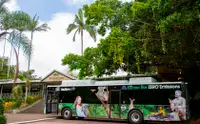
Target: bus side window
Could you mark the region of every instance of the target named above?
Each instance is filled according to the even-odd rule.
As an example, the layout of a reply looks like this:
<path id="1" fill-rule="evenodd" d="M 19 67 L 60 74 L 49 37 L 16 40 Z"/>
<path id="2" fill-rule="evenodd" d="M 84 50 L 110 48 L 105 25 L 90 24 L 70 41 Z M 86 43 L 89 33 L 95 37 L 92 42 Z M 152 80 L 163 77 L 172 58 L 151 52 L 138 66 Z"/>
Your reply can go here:
<path id="1" fill-rule="evenodd" d="M 66 103 L 74 103 L 75 97 L 75 92 L 74 91 L 70 92 L 62 91 L 60 93 L 60 98 L 59 102 Z"/>
<path id="2" fill-rule="evenodd" d="M 135 95 L 134 90 L 122 90 L 121 95 L 121 104 L 130 104 L 130 99 L 133 100 L 131 99 L 135 99 Z"/>
<path id="3" fill-rule="evenodd" d="M 80 95 L 82 99 L 82 103 L 99 104 L 101 104 L 101 102 L 97 97 L 95 93 L 97 92 L 97 89 L 92 87 L 79 87 L 81 88 L 77 88 L 77 91 L 79 95 Z"/>

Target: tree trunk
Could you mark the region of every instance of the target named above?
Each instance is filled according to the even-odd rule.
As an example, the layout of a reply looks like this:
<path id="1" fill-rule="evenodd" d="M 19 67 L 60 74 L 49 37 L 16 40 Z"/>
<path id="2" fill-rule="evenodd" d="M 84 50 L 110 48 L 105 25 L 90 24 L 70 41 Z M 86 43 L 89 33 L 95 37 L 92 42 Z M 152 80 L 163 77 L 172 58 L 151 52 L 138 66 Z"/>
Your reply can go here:
<path id="1" fill-rule="evenodd" d="M 0 34 L 0 39 L 3 35 L 8 34 L 10 33 L 6 31 L 1 33 Z"/>
<path id="2" fill-rule="evenodd" d="M 20 48 L 20 43 L 19 43 L 18 50 L 18 60 L 19 58 L 19 54 L 20 50 L 19 52 Z M 22 31 L 20 31 L 20 41 L 18 41 L 21 42 L 21 39 Z"/>
<path id="3" fill-rule="evenodd" d="M 6 38 L 6 33 L 5 35 L 5 40 L 4 44 L 3 53 L 2 65 L 2 69 L 3 71 L 4 61 L 5 51 L 6 47 L 6 43 L 7 39 Z"/>
<path id="4" fill-rule="evenodd" d="M 7 72 L 7 79 L 9 79 L 10 75 L 10 70 L 11 66 L 10 68 L 11 64 L 12 52 L 13 49 L 11 44 L 10 56 L 9 59 L 9 64 Z"/>
<path id="5" fill-rule="evenodd" d="M 31 51 L 33 38 L 33 32 L 31 32 L 31 43 L 29 49 L 30 50 L 29 53 L 28 66 L 28 72 L 29 72 L 30 71 L 30 67 L 31 55 Z M 30 77 L 29 73 L 28 74 L 28 78 L 30 78 Z"/>
<path id="6" fill-rule="evenodd" d="M 27 102 L 28 91 L 28 87 L 26 85 L 26 89 L 25 98 L 25 105 Z"/>
<path id="7" fill-rule="evenodd" d="M 13 85 L 13 89 L 14 87 L 16 82 L 17 82 L 19 70 L 19 60 L 17 52 L 17 50 L 13 47 L 14 52 L 16 57 L 16 68 L 14 80 Z"/>
<path id="8" fill-rule="evenodd" d="M 83 57 L 83 29 L 81 32 L 81 54 Z"/>

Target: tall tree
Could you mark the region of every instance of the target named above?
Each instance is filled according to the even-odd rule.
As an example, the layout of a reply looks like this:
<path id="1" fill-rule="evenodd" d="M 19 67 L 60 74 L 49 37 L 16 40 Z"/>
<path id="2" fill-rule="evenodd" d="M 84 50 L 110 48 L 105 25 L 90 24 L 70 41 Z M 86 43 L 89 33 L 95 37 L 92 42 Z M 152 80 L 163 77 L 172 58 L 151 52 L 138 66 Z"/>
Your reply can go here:
<path id="1" fill-rule="evenodd" d="M 22 34 L 24 31 L 28 31 L 29 29 L 30 23 L 31 25 L 31 20 L 30 16 L 26 13 L 22 11 L 15 11 L 12 13 L 11 14 L 12 23 L 11 28 L 14 29 L 18 30 L 20 33 L 20 40 L 22 35 Z M 18 51 L 18 55 L 19 53 L 19 51 L 21 46 L 19 46 Z"/>
<path id="2" fill-rule="evenodd" d="M 31 20 L 31 22 L 29 26 L 29 30 L 31 31 L 31 46 L 29 47 L 32 47 L 33 38 L 34 32 L 37 32 L 46 31 L 50 29 L 46 23 L 39 25 L 39 16 L 37 16 L 37 13 Z M 31 56 L 31 52 L 28 53 L 30 53 L 28 61 L 28 72 L 30 70 L 30 66 Z"/>
<path id="3" fill-rule="evenodd" d="M 86 30 L 88 32 L 95 42 L 96 42 L 96 31 L 94 27 L 95 26 L 88 25 L 85 23 L 83 10 L 81 9 L 80 8 L 77 15 L 75 15 L 74 23 L 73 21 L 73 23 L 68 25 L 67 32 L 68 35 L 70 33 L 74 30 L 76 30 L 73 37 L 73 41 L 75 41 L 75 38 L 78 31 L 79 35 L 81 32 L 81 55 L 83 55 L 83 31 Z"/>
<path id="4" fill-rule="evenodd" d="M 14 52 L 16 59 L 16 70 L 14 79 L 13 86 L 14 87 L 16 82 L 18 78 L 19 72 L 19 57 L 18 59 L 19 53 L 17 52 L 17 48 L 20 48 L 22 51 L 24 55 L 24 56 L 28 58 L 29 52 L 33 52 L 29 50 L 30 48 L 30 40 L 24 35 L 17 31 L 13 31 L 10 35 L 8 39 L 8 42 L 11 44 L 14 51 Z"/>

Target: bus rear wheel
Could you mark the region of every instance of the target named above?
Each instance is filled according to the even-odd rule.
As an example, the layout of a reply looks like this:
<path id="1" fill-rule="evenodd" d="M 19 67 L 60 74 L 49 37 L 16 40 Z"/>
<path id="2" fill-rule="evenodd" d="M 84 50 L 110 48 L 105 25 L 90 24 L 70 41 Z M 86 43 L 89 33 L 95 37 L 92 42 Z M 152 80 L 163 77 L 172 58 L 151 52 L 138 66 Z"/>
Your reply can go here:
<path id="1" fill-rule="evenodd" d="M 72 113 L 71 109 L 67 108 L 64 108 L 62 111 L 62 117 L 67 120 L 70 120 L 72 117 Z"/>
<path id="2" fill-rule="evenodd" d="M 128 119 L 131 124 L 142 124 L 143 122 L 143 117 L 142 113 L 138 110 L 131 110 L 129 113 Z"/>

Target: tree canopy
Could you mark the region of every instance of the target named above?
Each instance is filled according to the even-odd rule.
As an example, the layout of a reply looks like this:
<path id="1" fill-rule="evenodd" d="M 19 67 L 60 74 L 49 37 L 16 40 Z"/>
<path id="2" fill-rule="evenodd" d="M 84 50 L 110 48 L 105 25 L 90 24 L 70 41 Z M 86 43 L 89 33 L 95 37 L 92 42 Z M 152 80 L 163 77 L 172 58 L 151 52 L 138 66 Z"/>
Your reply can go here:
<path id="1" fill-rule="evenodd" d="M 121 68 L 123 62 L 126 66 L 125 71 L 132 73 L 143 73 L 146 71 L 140 66 L 146 62 L 150 62 L 153 64 L 162 64 L 178 68 L 184 68 L 195 67 L 199 68 L 200 60 L 200 24 L 199 20 L 200 16 L 200 5 L 198 0 L 147 0 L 136 0 L 133 2 L 122 2 L 119 0 L 97 0 L 90 5 L 84 5 L 83 8 L 87 24 L 96 26 L 98 29 L 98 34 L 104 36 L 106 32 L 111 31 L 109 35 L 105 38 L 100 40 L 100 42 L 96 48 L 89 48 L 85 50 L 83 57 L 77 55 L 71 54 L 66 55 L 62 60 L 62 65 L 69 65 L 71 70 L 77 69 L 80 70 L 79 75 L 81 77 L 89 76 L 93 75 L 100 76 L 104 74 L 110 74 L 114 73 Z"/>

